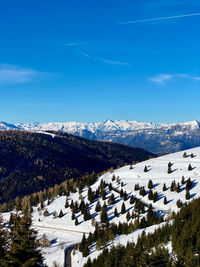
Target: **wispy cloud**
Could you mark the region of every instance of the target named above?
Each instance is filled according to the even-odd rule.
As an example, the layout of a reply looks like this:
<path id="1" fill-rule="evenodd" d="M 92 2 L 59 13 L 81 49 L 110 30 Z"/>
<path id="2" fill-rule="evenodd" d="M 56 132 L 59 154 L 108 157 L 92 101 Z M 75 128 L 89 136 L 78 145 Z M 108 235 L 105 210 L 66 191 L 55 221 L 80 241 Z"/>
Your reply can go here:
<path id="1" fill-rule="evenodd" d="M 23 68 L 18 66 L 5 64 L 0 64 L 0 85 L 11 84 L 17 84 L 29 82 L 32 78 L 38 74 L 40 74 L 36 71 L 31 69 Z"/>
<path id="2" fill-rule="evenodd" d="M 200 16 L 200 12 L 196 13 L 184 14 L 181 15 L 171 16 L 164 17 L 160 17 L 145 19 L 134 20 L 121 22 L 117 23 L 118 24 L 122 24 L 120 25 L 127 24 L 131 24 L 140 23 L 149 22 L 156 21 L 167 20 L 174 19 L 183 18 L 187 17 Z"/>
<path id="3" fill-rule="evenodd" d="M 186 74 L 160 74 L 156 76 L 149 79 L 149 81 L 159 84 L 163 84 L 168 81 L 178 78 L 190 79 L 191 80 L 196 81 L 200 80 L 200 76 L 193 76 Z"/>
<path id="4" fill-rule="evenodd" d="M 74 47 L 79 46 L 86 45 L 89 43 L 83 42 L 71 42 L 67 43 L 63 43 L 65 44 L 62 46 L 69 47 Z"/>
<path id="5" fill-rule="evenodd" d="M 123 62 L 119 61 L 112 60 L 105 58 L 104 58 L 93 56 L 87 53 L 83 52 L 81 53 L 82 55 L 83 56 L 92 60 L 94 60 L 102 62 L 107 64 L 118 65 L 130 67 L 131 65 L 128 63 Z"/>

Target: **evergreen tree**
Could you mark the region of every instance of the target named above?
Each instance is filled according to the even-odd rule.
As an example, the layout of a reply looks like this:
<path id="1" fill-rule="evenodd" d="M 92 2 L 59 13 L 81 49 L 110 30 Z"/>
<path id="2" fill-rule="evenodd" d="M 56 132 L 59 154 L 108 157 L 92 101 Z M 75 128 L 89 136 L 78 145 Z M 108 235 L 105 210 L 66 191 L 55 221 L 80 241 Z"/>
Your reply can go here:
<path id="1" fill-rule="evenodd" d="M 16 216 L 13 223 L 10 228 L 10 238 L 11 236 L 10 245 L 10 249 L 8 253 L 9 262 L 11 263 L 11 266 L 21 267 L 22 266 L 27 266 L 40 267 L 43 262 L 43 258 L 41 252 L 38 247 L 38 243 L 36 241 L 36 231 L 32 229 L 31 228 L 31 217 L 28 215 L 23 215 L 21 218 L 18 214 Z"/>
<path id="2" fill-rule="evenodd" d="M 186 190 L 190 190 L 192 186 L 192 183 L 190 178 L 188 178 L 186 185 Z"/>
<path id="3" fill-rule="evenodd" d="M 67 197 L 66 196 L 65 208 L 68 208 L 69 206 L 69 202 Z"/>
<path id="4" fill-rule="evenodd" d="M 131 195 L 130 199 L 130 203 L 131 205 L 135 203 L 135 200 L 133 195 Z"/>
<path id="5" fill-rule="evenodd" d="M 173 164 L 170 162 L 168 164 L 168 168 L 171 168 Z"/>
<path id="6" fill-rule="evenodd" d="M 123 189 L 121 189 L 120 192 L 120 198 L 122 198 L 124 194 Z"/>
<path id="7" fill-rule="evenodd" d="M 168 174 L 172 173 L 172 169 L 171 166 L 168 166 L 168 172 L 167 170 Z"/>
<path id="8" fill-rule="evenodd" d="M 191 171 L 193 169 L 190 163 L 188 166 L 188 171 Z"/>
<path id="9" fill-rule="evenodd" d="M 99 202 L 98 200 L 95 208 L 96 213 L 97 212 L 100 212 L 101 208 L 100 200 Z"/>
<path id="10" fill-rule="evenodd" d="M 179 199 L 179 201 L 178 199 L 176 203 L 178 208 L 181 208 L 183 205 L 182 201 Z"/>
<path id="11" fill-rule="evenodd" d="M 185 158 L 187 158 L 187 153 L 185 151 L 183 154 L 184 159 Z"/>
<path id="12" fill-rule="evenodd" d="M 167 190 L 166 185 L 164 182 L 163 187 L 163 191 L 166 191 Z"/>
<path id="13" fill-rule="evenodd" d="M 136 185 L 135 183 L 134 190 L 136 191 L 140 189 L 139 183 L 137 183 Z"/>
<path id="14" fill-rule="evenodd" d="M 59 214 L 58 217 L 60 218 L 64 216 L 62 209 L 61 209 Z"/>
<path id="15" fill-rule="evenodd" d="M 72 216 L 71 218 L 73 221 L 76 217 L 75 213 L 73 212 L 72 211 Z"/>
<path id="16" fill-rule="evenodd" d="M 149 180 L 148 184 L 148 188 L 151 189 L 153 188 L 153 184 L 152 180 Z"/>
<path id="17" fill-rule="evenodd" d="M 144 171 L 144 172 L 148 172 L 148 169 L 146 165 L 145 164 Z"/>
<path id="18" fill-rule="evenodd" d="M 108 201 L 109 206 L 110 205 L 114 205 L 115 203 L 115 198 L 113 193 L 112 193 L 109 198 Z"/>
<path id="19" fill-rule="evenodd" d="M 126 191 L 124 191 L 123 198 L 124 201 L 128 200 L 128 195 Z"/>
<path id="20" fill-rule="evenodd" d="M 0 266 L 4 267 L 8 266 L 7 261 L 6 253 L 7 249 L 6 246 L 8 242 L 6 232 L 4 229 L 4 225 L 2 216 L 0 213 Z"/>
<path id="21" fill-rule="evenodd" d="M 114 215 L 116 217 L 120 216 L 119 215 L 116 207 L 115 206 Z"/>
<path id="22" fill-rule="evenodd" d="M 153 192 L 150 188 L 149 192 L 148 197 L 149 200 L 153 200 Z"/>
<path id="23" fill-rule="evenodd" d="M 183 185 L 185 183 L 185 179 L 183 175 L 182 177 L 181 184 Z"/>
<path id="24" fill-rule="evenodd" d="M 55 210 L 53 213 L 53 217 L 55 220 L 58 216 L 57 212 Z"/>
<path id="25" fill-rule="evenodd" d="M 189 190 L 186 190 L 186 195 L 185 196 L 186 200 L 189 200 L 190 198 L 190 194 Z"/>
<path id="26" fill-rule="evenodd" d="M 129 221 L 131 217 L 130 212 L 129 214 L 129 210 L 126 215 L 127 222 L 128 221 Z"/>
<path id="27" fill-rule="evenodd" d="M 101 210 L 100 219 L 102 223 L 106 223 L 108 220 L 107 210 L 107 206 L 105 202 Z"/>
<path id="28" fill-rule="evenodd" d="M 78 219 L 77 217 L 75 220 L 75 225 L 77 226 L 79 224 Z"/>
<path id="29" fill-rule="evenodd" d="M 165 206 L 167 203 L 167 199 L 168 198 L 164 197 L 164 202 L 163 202 Z"/>
<path id="30" fill-rule="evenodd" d="M 140 190 L 139 194 L 144 197 L 146 194 L 146 192 L 143 186 Z"/>
<path id="31" fill-rule="evenodd" d="M 158 199 L 158 194 L 159 193 L 155 192 L 153 194 L 153 202 L 156 202 Z"/>
<path id="32" fill-rule="evenodd" d="M 121 214 L 122 214 L 126 213 L 126 209 L 125 204 L 123 201 L 121 208 Z"/>

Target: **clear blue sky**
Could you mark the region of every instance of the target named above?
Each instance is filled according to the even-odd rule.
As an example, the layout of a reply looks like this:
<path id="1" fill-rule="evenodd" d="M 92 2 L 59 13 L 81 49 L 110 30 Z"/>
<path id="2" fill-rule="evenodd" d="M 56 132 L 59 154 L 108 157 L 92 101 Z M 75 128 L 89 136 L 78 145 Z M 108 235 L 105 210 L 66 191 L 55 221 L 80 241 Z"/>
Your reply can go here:
<path id="1" fill-rule="evenodd" d="M 0 120 L 11 122 L 86 121 L 97 121 L 107 119 L 121 119 L 160 122 L 177 122 L 200 119 L 200 14 L 200 0 L 103 0 L 99 1 L 89 0 L 33 0 L 7 0 L 1 2 L 0 15 Z M 147 21 L 154 18 L 181 16 L 181 17 Z"/>

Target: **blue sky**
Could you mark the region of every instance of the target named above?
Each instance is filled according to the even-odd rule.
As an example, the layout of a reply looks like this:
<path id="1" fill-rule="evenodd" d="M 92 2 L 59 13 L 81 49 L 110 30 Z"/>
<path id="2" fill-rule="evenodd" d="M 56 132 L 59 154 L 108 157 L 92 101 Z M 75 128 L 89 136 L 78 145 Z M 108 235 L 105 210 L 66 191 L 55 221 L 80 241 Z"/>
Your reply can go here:
<path id="1" fill-rule="evenodd" d="M 199 32 L 200 24 L 200 0 L 114 0 L 104 1 L 82 0 L 39 0 L 8 0 L 1 3 L 0 20 L 0 120 L 9 122 L 88 121 L 97 121 L 107 119 L 121 119 L 160 122 L 180 122 L 189 120 L 200 119 L 200 36 Z"/>

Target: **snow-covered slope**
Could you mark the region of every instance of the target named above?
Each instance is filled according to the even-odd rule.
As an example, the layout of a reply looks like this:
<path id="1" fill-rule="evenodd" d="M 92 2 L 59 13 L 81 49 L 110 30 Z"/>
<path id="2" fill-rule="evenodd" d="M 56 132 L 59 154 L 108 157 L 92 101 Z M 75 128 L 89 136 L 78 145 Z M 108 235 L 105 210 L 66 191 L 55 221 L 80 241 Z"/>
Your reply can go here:
<path id="1" fill-rule="evenodd" d="M 175 153 L 152 159 L 131 166 L 126 166 L 104 174 L 91 187 L 94 192 L 99 186 L 102 179 L 107 183 L 111 183 L 114 189 L 123 190 L 127 192 L 129 197 L 125 202 L 126 210 L 133 211 L 135 204 L 130 204 L 130 196 L 132 195 L 146 203 L 152 205 L 159 215 L 165 218 L 173 211 L 178 211 L 177 202 L 179 199 L 184 203 L 190 201 L 195 198 L 200 197 L 200 147 L 184 151 L 188 155 L 183 158 L 183 152 Z M 73 219 L 71 219 L 72 213 L 70 207 L 65 208 L 66 196 L 58 197 L 47 206 L 47 200 L 44 208 L 41 212 L 35 207 L 33 213 L 33 226 L 39 230 L 39 236 L 45 233 L 50 240 L 55 239 L 55 242 L 48 248 L 43 249 L 47 265 L 52 267 L 54 259 L 63 267 L 64 259 L 64 248 L 81 241 L 83 232 L 88 233 L 93 232 L 95 228 L 92 224 L 92 220 L 84 221 L 83 216 L 80 212 L 76 214 L 79 223 L 76 227 Z M 112 192 L 115 197 L 115 204 L 108 206 L 108 217 L 109 221 L 117 224 L 120 222 L 127 222 L 126 214 L 119 214 L 119 218 L 114 216 L 115 207 L 120 212 L 123 201 L 120 197 L 119 193 L 113 190 L 109 191 L 108 186 L 106 190 L 107 193 L 105 203 L 109 202 L 107 201 Z M 90 256 L 92 260 L 100 254 L 93 245 L 89 256 L 85 258 L 82 257 L 82 253 L 76 251 L 72 258 L 72 267 L 81 267 Z M 113 244 L 125 244 L 129 241 L 136 241 L 139 234 L 141 234 L 141 228 L 126 236 L 119 236 L 114 239 Z M 88 206 L 92 217 L 94 217 L 96 222 L 100 225 L 100 213 L 95 211 L 97 200 Z M 158 200 L 154 202 L 148 199 L 149 190 L 148 185 L 150 179 L 153 183 L 153 192 L 158 191 Z M 190 199 L 186 201 L 186 183 L 181 184 L 182 176 L 184 176 L 186 182 L 189 177 L 192 182 L 190 193 Z M 69 204 L 71 200 L 81 202 L 79 192 L 77 192 L 69 195 Z M 170 190 L 171 183 L 175 180 L 176 184 L 180 183 L 180 193 Z M 134 190 L 134 187 L 137 183 L 146 190 L 146 196 L 141 196 L 138 190 Z M 88 198 L 88 188 L 84 188 L 82 194 L 84 201 L 89 203 Z M 63 218 L 53 218 L 53 212 L 55 211 L 59 214 L 61 208 L 64 214 Z M 151 232 L 159 226 L 153 226 L 146 228 L 146 232 Z M 168 165 L 169 161 L 173 164 L 171 173 L 168 173 Z M 49 216 L 44 217 L 43 213 L 46 208 L 49 212 Z M 163 184 L 166 183 L 166 191 L 163 191 Z M 103 205 L 104 201 L 99 197 L 100 204 Z M 188 170 L 189 163 L 192 167 L 192 170 Z M 167 204 L 164 204 L 164 196 L 167 200 Z M 145 165 L 149 171 L 144 172 Z M 132 219 L 128 222 L 134 222 L 135 219 Z M 140 217 L 146 216 L 144 212 Z M 117 178 L 113 181 L 113 175 Z M 121 181 L 118 184 L 117 180 Z"/>
<path id="2" fill-rule="evenodd" d="M 97 140 L 117 142 L 140 147 L 155 153 L 174 152 L 182 150 L 200 145 L 200 120 L 197 120 L 183 123 L 171 124 L 156 124 L 148 122 L 144 122 L 121 120 L 104 120 L 106 121 L 85 123 L 73 122 L 63 122 L 65 123 L 55 122 L 44 123 L 8 124 L 2 121 L 0 124 L 0 130 L 12 130 L 43 131 L 59 131 L 77 135 L 90 139 Z"/>

